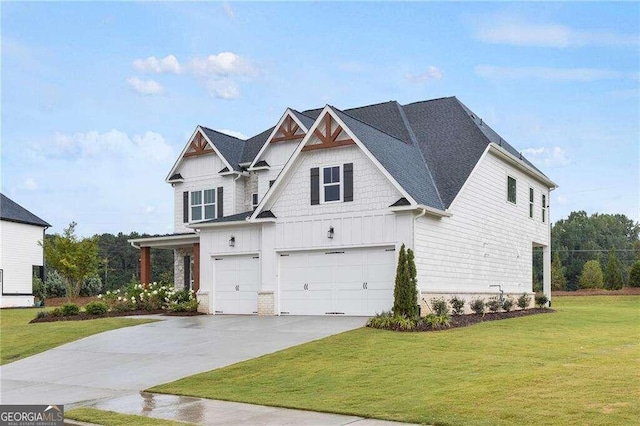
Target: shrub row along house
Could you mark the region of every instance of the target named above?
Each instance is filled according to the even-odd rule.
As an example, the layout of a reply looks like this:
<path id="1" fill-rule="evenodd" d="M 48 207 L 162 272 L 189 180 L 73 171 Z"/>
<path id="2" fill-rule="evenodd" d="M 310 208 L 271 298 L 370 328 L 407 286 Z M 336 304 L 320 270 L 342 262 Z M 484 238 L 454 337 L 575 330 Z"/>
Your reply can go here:
<path id="1" fill-rule="evenodd" d="M 275 126 L 245 141 L 198 125 L 166 179 L 175 189 L 175 234 L 129 241 L 141 250 L 141 281 L 150 282 L 150 247 L 173 249 L 175 254 L 175 285 L 196 289 L 201 311 L 220 314 L 301 315 L 369 315 L 392 308 L 396 254 L 402 243 L 415 251 L 421 304 L 432 297 L 456 295 L 469 299 L 500 293 L 518 295 L 532 291 L 532 248 L 544 247 L 544 291 L 550 298 L 550 255 L 549 192 L 557 186 L 455 97 L 450 97 L 402 105 L 394 101 L 344 110 L 332 106 L 300 112 L 288 108 Z"/>
<path id="2" fill-rule="evenodd" d="M 26 307 L 35 305 L 32 286 L 34 274 L 44 280 L 44 260 L 42 243 L 46 229 L 51 225 L 0 193 L 0 284 L 1 290 L 0 307 Z"/>

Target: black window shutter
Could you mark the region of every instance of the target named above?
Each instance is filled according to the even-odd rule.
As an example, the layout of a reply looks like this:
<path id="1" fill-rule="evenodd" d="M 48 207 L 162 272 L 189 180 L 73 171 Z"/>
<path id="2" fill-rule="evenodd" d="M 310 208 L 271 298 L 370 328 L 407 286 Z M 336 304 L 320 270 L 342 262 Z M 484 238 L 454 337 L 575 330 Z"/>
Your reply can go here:
<path id="1" fill-rule="evenodd" d="M 320 198 L 319 172 L 319 168 L 311 168 L 311 205 L 318 205 Z"/>
<path id="2" fill-rule="evenodd" d="M 223 201 L 224 203 L 223 191 L 223 187 L 218 187 L 217 190 L 217 217 L 222 219 L 223 215 L 224 207 Z"/>
<path id="3" fill-rule="evenodd" d="M 189 220 L 189 195 L 188 191 L 184 191 L 186 192 L 183 192 L 183 223 L 187 223 Z"/>
<path id="4" fill-rule="evenodd" d="M 353 163 L 348 163 L 343 165 L 344 183 L 344 202 L 349 202 L 353 201 Z"/>
<path id="5" fill-rule="evenodd" d="M 190 256 L 184 256 L 183 260 L 184 262 L 184 288 L 190 288 L 190 284 L 191 280 L 190 273 L 191 261 Z"/>

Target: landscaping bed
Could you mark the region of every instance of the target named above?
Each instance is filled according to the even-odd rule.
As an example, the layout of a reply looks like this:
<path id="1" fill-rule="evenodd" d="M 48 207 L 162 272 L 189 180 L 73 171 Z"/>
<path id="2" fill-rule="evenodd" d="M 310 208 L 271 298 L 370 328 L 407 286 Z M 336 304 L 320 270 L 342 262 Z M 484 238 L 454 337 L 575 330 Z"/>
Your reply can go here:
<path id="1" fill-rule="evenodd" d="M 55 322 L 60 321 L 75 321 L 90 320 L 103 318 L 144 315 L 150 315 L 157 314 L 167 316 L 192 316 L 207 315 L 200 312 L 170 312 L 160 309 L 151 311 L 140 310 L 120 312 L 109 312 L 99 315 L 92 315 L 85 312 L 80 312 L 79 314 L 70 316 L 50 316 L 38 318 L 34 318 L 30 323 Z"/>
<path id="2" fill-rule="evenodd" d="M 473 314 L 452 316 L 449 325 L 446 329 L 470 326 L 479 323 L 527 316 L 539 314 L 552 313 L 556 310 L 545 308 L 533 308 L 531 309 L 521 310 L 506 312 L 493 312 L 482 314 Z M 435 329 L 423 323 L 417 325 L 414 330 L 407 330 L 410 331 L 436 331 L 443 330 L 446 328 Z M 401 332 L 405 330 L 397 330 Z"/>

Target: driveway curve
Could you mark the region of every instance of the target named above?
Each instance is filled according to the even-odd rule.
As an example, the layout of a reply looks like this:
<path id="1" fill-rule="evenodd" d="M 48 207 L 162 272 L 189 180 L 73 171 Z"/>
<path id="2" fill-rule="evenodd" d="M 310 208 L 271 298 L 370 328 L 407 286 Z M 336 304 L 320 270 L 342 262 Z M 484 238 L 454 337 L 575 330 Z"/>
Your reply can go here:
<path id="1" fill-rule="evenodd" d="M 367 318 L 357 317 L 313 317 L 295 316 L 289 317 L 220 316 L 168 317 L 158 322 L 114 330 L 88 337 L 0 367 L 0 404 L 75 404 L 85 401 L 126 395 L 184 377 L 222 367 L 363 326 Z"/>

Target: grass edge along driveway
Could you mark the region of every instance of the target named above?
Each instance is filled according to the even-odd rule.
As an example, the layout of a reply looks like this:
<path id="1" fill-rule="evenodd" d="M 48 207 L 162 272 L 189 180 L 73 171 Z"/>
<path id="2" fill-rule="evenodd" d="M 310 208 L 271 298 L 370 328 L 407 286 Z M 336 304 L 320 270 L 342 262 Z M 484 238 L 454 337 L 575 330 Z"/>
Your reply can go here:
<path id="1" fill-rule="evenodd" d="M 441 425 L 552 424 L 584 424 L 597 425 L 634 424 L 640 416 L 639 344 L 640 316 L 640 296 L 591 296 L 556 299 L 553 306 L 557 313 L 483 323 L 469 327 L 429 333 L 399 333 L 364 328 L 333 336 L 220 369 L 196 375 L 149 389 L 149 391 L 353 415 L 400 421 Z"/>
<path id="2" fill-rule="evenodd" d="M 191 425 L 191 423 L 180 422 L 143 416 L 124 414 L 111 411 L 80 407 L 65 413 L 65 418 L 105 426 L 128 426 L 132 425 L 141 426 L 174 426 Z"/>
<path id="3" fill-rule="evenodd" d="M 146 319 L 112 318 L 78 321 L 65 321 L 29 324 L 40 309 L 31 308 L 27 309 L 0 309 L 0 365 L 6 364 L 88 336 L 119 328 L 142 324 L 157 321 Z"/>

